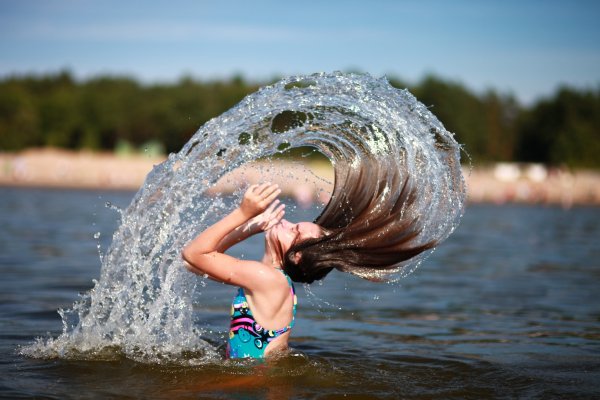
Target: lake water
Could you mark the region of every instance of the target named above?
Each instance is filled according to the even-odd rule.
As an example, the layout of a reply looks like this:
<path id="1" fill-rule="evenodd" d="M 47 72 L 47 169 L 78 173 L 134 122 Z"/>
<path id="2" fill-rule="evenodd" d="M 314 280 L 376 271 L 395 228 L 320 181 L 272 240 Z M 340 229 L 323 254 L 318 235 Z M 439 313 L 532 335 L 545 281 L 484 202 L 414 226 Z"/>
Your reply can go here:
<path id="1" fill-rule="evenodd" d="M 299 303 L 298 316 L 291 340 L 294 355 L 271 364 L 220 361 L 201 366 L 149 365 L 127 360 L 114 351 L 99 355 L 97 360 L 38 359 L 21 356 L 18 350 L 40 336 L 56 336 L 63 330 L 57 309 L 70 307 L 100 274 L 99 252 L 105 251 L 118 221 L 118 213 L 105 207 L 106 201 L 125 208 L 134 193 L 0 188 L 0 348 L 0 398 L 104 399 L 109 398 L 231 398 L 239 399 L 288 398 L 421 398 L 425 399 L 504 398 L 600 398 L 600 208 L 562 208 L 514 205 L 470 205 L 458 230 L 411 275 L 396 284 L 376 284 L 336 272 L 307 290 L 298 284 Z M 197 308 L 198 324 L 213 331 L 206 339 L 218 346 L 223 343 L 228 323 L 228 310 L 235 289 L 211 282 L 200 290 Z M 262 249 L 260 237 L 234 249 L 233 254 L 257 259 Z M 289 219 L 308 218 L 318 211 L 298 209 Z"/>

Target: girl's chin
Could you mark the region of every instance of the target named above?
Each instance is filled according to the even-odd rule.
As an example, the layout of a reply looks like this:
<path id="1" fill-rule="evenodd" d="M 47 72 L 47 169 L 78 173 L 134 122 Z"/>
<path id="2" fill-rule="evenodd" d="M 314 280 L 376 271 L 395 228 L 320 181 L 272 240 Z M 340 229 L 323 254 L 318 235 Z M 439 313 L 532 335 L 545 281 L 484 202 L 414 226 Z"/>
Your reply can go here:
<path id="1" fill-rule="evenodd" d="M 269 233 L 274 234 L 278 232 L 282 227 L 282 223 L 280 222 L 279 222 L 269 229 Z"/>

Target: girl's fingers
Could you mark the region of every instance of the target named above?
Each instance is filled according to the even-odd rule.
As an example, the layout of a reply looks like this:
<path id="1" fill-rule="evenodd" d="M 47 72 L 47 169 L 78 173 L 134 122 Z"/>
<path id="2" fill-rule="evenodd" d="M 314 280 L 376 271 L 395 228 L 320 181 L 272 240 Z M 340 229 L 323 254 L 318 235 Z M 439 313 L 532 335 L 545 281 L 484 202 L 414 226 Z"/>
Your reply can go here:
<path id="1" fill-rule="evenodd" d="M 260 194 L 260 196 L 262 199 L 266 199 L 267 198 L 275 191 L 279 189 L 279 186 L 276 184 L 268 184 L 270 185 L 265 188 L 264 188 Z"/>
<path id="2" fill-rule="evenodd" d="M 272 213 L 275 208 L 280 202 L 280 200 L 279 199 L 275 199 L 265 211 L 267 213 Z"/>
<path id="3" fill-rule="evenodd" d="M 279 187 L 277 184 L 273 184 L 269 182 L 265 182 L 267 183 L 258 184 L 254 184 L 250 186 L 249 185 L 248 192 L 249 192 L 253 194 L 262 198 L 264 198 L 268 196 L 275 190 Z"/>
<path id="4" fill-rule="evenodd" d="M 260 196 L 260 194 L 264 185 L 265 184 L 253 184 L 249 186 L 247 191 L 246 194 L 250 196 Z"/>
<path id="5" fill-rule="evenodd" d="M 264 192 L 268 187 L 277 186 L 270 183 L 271 182 L 267 182 L 260 185 L 257 185 L 257 187 L 255 193 L 256 194 L 262 197 L 263 197 Z"/>
<path id="6" fill-rule="evenodd" d="M 282 214 L 280 217 L 270 220 L 269 223 L 265 229 L 266 230 L 268 230 L 272 228 L 280 222 L 283 216 Z"/>
<path id="7" fill-rule="evenodd" d="M 282 219 L 285 214 L 285 204 L 283 204 L 275 210 L 273 220 L 277 221 L 275 222 L 278 223 Z"/>
<path id="8" fill-rule="evenodd" d="M 275 219 L 277 222 L 278 223 L 282 220 L 285 214 L 285 210 L 282 208 L 278 213 Z"/>
<path id="9" fill-rule="evenodd" d="M 269 193 L 264 199 L 265 202 L 271 202 L 281 193 L 281 189 L 277 186 L 275 185 Z"/>
<path id="10" fill-rule="evenodd" d="M 277 184 L 265 183 L 261 184 L 254 184 L 249 187 L 247 192 L 244 197 L 244 200 L 249 208 L 255 208 L 257 212 L 265 214 L 265 217 L 269 216 L 275 209 L 279 203 L 279 201 L 275 202 L 276 197 L 281 193 L 281 190 Z"/>
<path id="11" fill-rule="evenodd" d="M 282 218 L 284 213 L 285 213 L 285 204 L 281 204 L 278 208 L 274 210 L 272 214 L 275 217 L 272 219 L 277 219 L 278 221 Z"/>
<path id="12" fill-rule="evenodd" d="M 268 222 L 265 228 L 265 230 L 267 230 L 271 228 L 278 223 L 279 223 L 285 214 L 285 204 L 280 204 L 275 211 L 274 209 L 273 213 L 269 216 Z"/>
<path id="13" fill-rule="evenodd" d="M 281 202 L 277 199 L 269 205 L 261 215 L 260 217 L 261 217 L 263 221 L 268 221 L 273 218 L 274 212 L 275 214 L 275 210 L 276 206 Z"/>
<path id="14" fill-rule="evenodd" d="M 275 220 L 277 219 L 282 210 L 284 210 L 285 206 L 285 204 L 280 204 L 276 209 L 270 210 L 270 212 L 265 215 L 265 219 L 270 221 Z"/>

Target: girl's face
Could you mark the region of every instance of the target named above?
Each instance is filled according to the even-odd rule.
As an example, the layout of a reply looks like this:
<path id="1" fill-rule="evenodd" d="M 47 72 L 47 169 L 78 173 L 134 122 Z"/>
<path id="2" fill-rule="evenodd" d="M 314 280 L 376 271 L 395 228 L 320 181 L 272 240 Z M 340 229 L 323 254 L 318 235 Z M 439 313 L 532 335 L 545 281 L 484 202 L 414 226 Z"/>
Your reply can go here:
<path id="1" fill-rule="evenodd" d="M 292 223 L 284 219 L 282 219 L 279 223 L 274 226 L 268 231 L 267 236 L 272 240 L 276 240 L 280 243 L 283 254 L 296 242 L 305 240 L 311 238 L 319 238 L 323 233 L 322 228 L 317 224 L 310 222 L 306 222 Z"/>

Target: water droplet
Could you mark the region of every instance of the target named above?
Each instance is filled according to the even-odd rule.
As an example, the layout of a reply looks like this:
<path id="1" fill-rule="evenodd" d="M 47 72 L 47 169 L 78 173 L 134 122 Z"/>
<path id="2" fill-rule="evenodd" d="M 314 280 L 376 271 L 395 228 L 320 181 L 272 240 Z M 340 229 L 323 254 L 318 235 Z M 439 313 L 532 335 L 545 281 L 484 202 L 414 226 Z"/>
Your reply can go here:
<path id="1" fill-rule="evenodd" d="M 105 207 L 117 212 L 120 214 L 122 214 L 122 209 L 115 205 L 109 201 L 106 201 L 105 203 Z"/>

